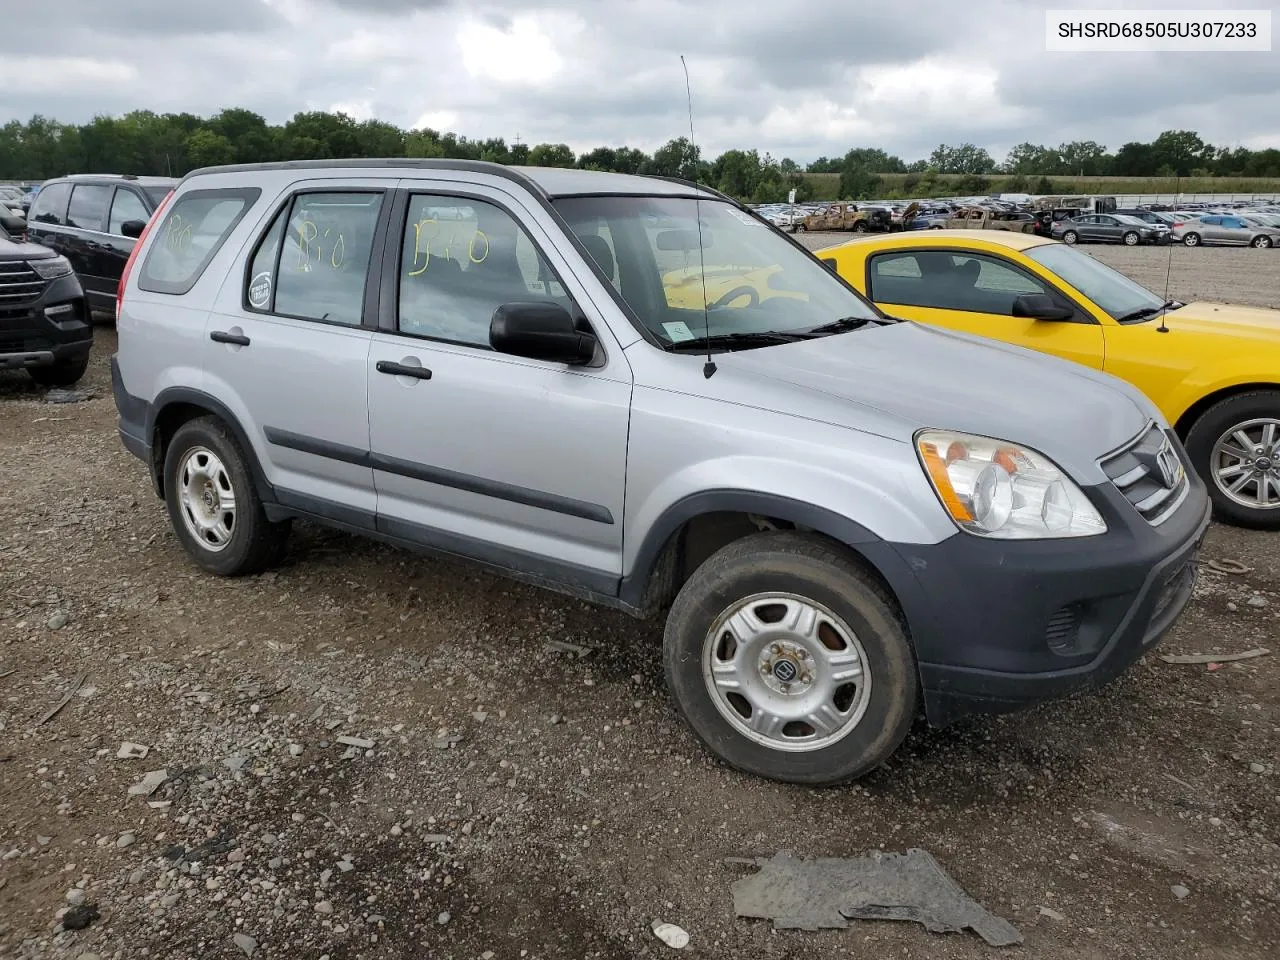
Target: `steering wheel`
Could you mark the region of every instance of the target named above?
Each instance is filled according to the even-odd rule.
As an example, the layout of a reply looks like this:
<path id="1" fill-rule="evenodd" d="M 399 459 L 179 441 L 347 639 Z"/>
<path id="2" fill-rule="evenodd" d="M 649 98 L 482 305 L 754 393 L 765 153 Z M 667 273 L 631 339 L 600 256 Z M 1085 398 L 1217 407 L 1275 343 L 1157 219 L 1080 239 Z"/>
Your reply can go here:
<path id="1" fill-rule="evenodd" d="M 748 307 L 753 307 L 758 305 L 760 301 L 759 294 L 753 286 L 741 285 L 724 294 L 713 303 L 708 305 L 709 310 L 723 308 L 743 296 L 749 297 Z"/>

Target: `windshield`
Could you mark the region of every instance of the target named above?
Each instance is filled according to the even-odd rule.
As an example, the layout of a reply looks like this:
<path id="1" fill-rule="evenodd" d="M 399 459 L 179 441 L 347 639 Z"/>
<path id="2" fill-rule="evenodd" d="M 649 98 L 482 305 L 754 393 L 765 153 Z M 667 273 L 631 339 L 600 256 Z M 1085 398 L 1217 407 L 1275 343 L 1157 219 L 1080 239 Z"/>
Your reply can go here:
<path id="1" fill-rule="evenodd" d="M 1162 299 L 1139 284 L 1090 256 L 1064 244 L 1046 244 L 1026 250 L 1026 255 L 1060 277 L 1091 300 L 1112 317 L 1117 319 L 1146 308 L 1154 312 L 1164 303 Z"/>
<path id="2" fill-rule="evenodd" d="M 877 320 L 877 312 L 826 268 L 767 225 L 725 202 L 666 197 L 607 196 L 561 198 L 555 205 L 627 305 L 662 347 L 669 347 L 701 339 L 706 333 L 713 337 L 810 330 L 846 318 Z M 740 346 L 763 345 L 755 341 Z"/>

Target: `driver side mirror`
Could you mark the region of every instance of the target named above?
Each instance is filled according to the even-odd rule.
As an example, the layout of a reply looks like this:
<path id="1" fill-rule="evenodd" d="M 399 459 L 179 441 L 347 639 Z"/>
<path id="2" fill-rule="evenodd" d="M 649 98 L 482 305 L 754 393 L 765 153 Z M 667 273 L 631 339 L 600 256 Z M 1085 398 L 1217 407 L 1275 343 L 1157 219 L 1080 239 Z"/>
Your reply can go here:
<path id="1" fill-rule="evenodd" d="M 1047 321 L 1066 321 L 1075 315 L 1072 308 L 1060 306 L 1049 296 L 1045 294 L 1025 294 L 1019 296 L 1014 300 L 1012 308 L 1012 316 Z"/>
<path id="2" fill-rule="evenodd" d="M 146 227 L 146 221 L 134 219 L 123 222 L 120 229 L 123 236 L 133 238 L 139 238 Z"/>
<path id="3" fill-rule="evenodd" d="M 593 333 L 578 326 L 567 309 L 556 303 L 544 301 L 507 303 L 499 306 L 492 316 L 489 335 L 490 345 L 495 351 L 515 356 L 574 365 L 586 365 L 592 361 L 596 352 L 597 340 Z"/>

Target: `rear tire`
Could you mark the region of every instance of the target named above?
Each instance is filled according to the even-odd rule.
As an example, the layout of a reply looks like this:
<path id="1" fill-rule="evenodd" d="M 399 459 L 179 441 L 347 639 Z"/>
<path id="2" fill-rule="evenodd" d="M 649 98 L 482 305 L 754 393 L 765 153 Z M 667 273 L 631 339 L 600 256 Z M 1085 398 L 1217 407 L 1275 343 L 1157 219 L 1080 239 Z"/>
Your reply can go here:
<path id="1" fill-rule="evenodd" d="M 1062 239 L 1065 244 L 1072 245 L 1077 244 L 1079 238 L 1077 232 L 1070 230 L 1064 232 Z"/>
<path id="2" fill-rule="evenodd" d="M 666 681 L 680 712 L 710 750 L 733 767 L 755 775 L 790 783 L 825 785 L 856 779 L 878 766 L 898 748 L 914 720 L 919 694 L 918 668 L 896 604 L 880 583 L 843 550 L 820 538 L 788 531 L 753 535 L 727 545 L 700 566 L 682 587 L 668 616 L 663 644 Z"/>
<path id="3" fill-rule="evenodd" d="M 1140 241 L 1140 237 L 1138 233 L 1133 231 L 1129 231 L 1123 234 L 1122 239 L 1123 243 L 1128 246 L 1134 246 L 1138 245 Z"/>
<path id="4" fill-rule="evenodd" d="M 48 366 L 28 368 L 29 374 L 37 384 L 47 387 L 70 387 L 77 383 L 85 374 L 89 361 L 89 355 L 87 353 L 79 358 L 59 362 Z"/>
<path id="5" fill-rule="evenodd" d="M 1204 481 L 1218 518 L 1225 522 L 1244 527 L 1272 530 L 1280 529 L 1280 390 L 1262 390 L 1229 397 L 1211 406 L 1190 426 L 1185 445 L 1194 468 Z M 1258 487 L 1265 479 L 1269 486 L 1266 494 L 1270 505 L 1249 506 L 1249 500 L 1256 500 Z M 1270 449 L 1264 444 L 1268 423 L 1274 423 Z M 1259 460 L 1268 461 L 1271 469 L 1260 473 L 1254 468 Z M 1248 447 L 1236 437 L 1237 430 L 1250 440 Z M 1231 487 L 1243 481 L 1243 487 L 1233 491 Z M 1257 451 L 1258 443 L 1264 443 L 1262 454 Z M 1239 451 L 1247 456 L 1236 456 L 1232 451 Z"/>
<path id="6" fill-rule="evenodd" d="M 276 564 L 283 556 L 292 522 L 271 523 L 267 518 L 248 468 L 248 458 L 224 423 L 212 416 L 196 418 L 180 426 L 168 444 L 164 465 L 164 492 L 171 523 L 180 542 L 198 566 L 220 576 L 237 576 L 256 573 Z"/>
<path id="7" fill-rule="evenodd" d="M 1192 232 L 1184 235 L 1183 240 L 1184 245 L 1193 247 L 1201 245 L 1201 238 L 1199 234 Z"/>

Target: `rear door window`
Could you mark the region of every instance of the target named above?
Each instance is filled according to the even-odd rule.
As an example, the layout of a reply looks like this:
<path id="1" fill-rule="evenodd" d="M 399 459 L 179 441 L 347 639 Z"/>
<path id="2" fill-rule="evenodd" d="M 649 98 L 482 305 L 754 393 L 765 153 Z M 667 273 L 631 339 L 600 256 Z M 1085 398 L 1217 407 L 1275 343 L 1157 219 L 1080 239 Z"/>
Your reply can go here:
<path id="1" fill-rule="evenodd" d="M 107 210 L 113 188 L 109 185 L 89 184 L 76 184 L 72 192 L 67 217 L 67 226 L 103 232 Z"/>
<path id="2" fill-rule="evenodd" d="M 30 210 L 30 219 L 35 222 L 47 224 L 65 225 L 68 202 L 72 185 L 63 181 L 43 187 L 37 195 Z"/>
<path id="3" fill-rule="evenodd" d="M 260 195 L 258 188 L 193 190 L 177 197 L 155 229 L 155 238 L 149 247 L 141 270 L 138 287 L 146 291 L 179 295 L 189 292 L 226 239 Z"/>

